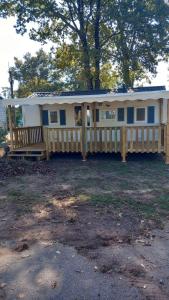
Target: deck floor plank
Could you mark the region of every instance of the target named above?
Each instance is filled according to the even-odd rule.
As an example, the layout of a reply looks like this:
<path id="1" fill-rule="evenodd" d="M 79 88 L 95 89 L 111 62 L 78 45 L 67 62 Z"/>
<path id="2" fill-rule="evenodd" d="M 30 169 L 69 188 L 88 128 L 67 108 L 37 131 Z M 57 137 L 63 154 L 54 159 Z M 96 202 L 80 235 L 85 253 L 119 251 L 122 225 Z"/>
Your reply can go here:
<path id="1" fill-rule="evenodd" d="M 13 152 L 17 152 L 15 151 L 20 152 L 24 152 L 29 151 L 27 152 L 39 151 L 43 151 L 47 150 L 45 148 L 45 143 L 40 143 L 36 144 L 33 144 L 28 146 L 17 148 L 13 150 L 11 151 Z"/>

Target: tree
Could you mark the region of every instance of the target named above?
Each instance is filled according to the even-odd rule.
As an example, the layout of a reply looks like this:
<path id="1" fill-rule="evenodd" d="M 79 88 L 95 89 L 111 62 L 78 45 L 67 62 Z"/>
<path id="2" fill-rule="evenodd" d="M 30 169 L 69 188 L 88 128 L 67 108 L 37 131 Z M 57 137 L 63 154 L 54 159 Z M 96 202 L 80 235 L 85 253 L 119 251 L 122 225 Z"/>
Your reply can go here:
<path id="1" fill-rule="evenodd" d="M 114 32 L 119 32 L 113 38 L 114 46 L 112 56 L 114 61 L 118 66 L 119 71 L 126 86 L 133 87 L 135 80 L 138 80 L 148 71 L 155 74 L 157 65 L 160 60 L 165 60 L 169 51 L 169 6 L 165 4 L 163 0 L 145 0 L 139 1 L 135 0 L 131 1 L 127 0 L 112 0 L 109 9 L 109 26 L 113 28 Z"/>
<path id="2" fill-rule="evenodd" d="M 101 45 L 100 41 L 102 25 L 104 23 L 103 12 L 106 1 L 100 0 L 62 0 L 58 1 L 52 0 L 39 0 L 35 1 L 29 0 L 23 1 L 15 0 L 2 0 L 0 5 L 2 13 L 0 14 L 3 16 L 12 15 L 16 15 L 17 19 L 16 29 L 18 33 L 24 34 L 27 30 L 26 25 L 32 22 L 36 22 L 38 26 L 30 30 L 30 37 L 39 41 L 45 41 L 49 39 L 58 43 L 68 37 L 72 41 L 80 44 L 81 58 L 88 90 L 95 88 L 100 88 L 100 73 L 101 51 Z M 94 67 L 94 79 L 91 71 L 92 67 Z"/>
<path id="3" fill-rule="evenodd" d="M 16 93 L 17 97 L 26 97 L 30 95 L 34 92 L 41 91 L 56 91 L 63 89 L 74 90 L 83 90 L 85 87 L 85 76 L 83 68 L 81 67 L 81 63 L 78 51 L 71 45 L 64 44 L 56 50 L 53 49 L 50 53 L 46 53 L 41 48 L 33 57 L 30 53 L 26 53 L 22 59 L 14 58 L 15 64 L 11 69 L 12 74 L 14 79 L 18 81 L 19 85 Z M 111 64 L 105 64 L 101 66 L 100 74 L 101 88 L 110 88 L 115 87 L 117 80 L 117 75 L 115 71 L 113 71 Z M 94 71 L 91 75 L 94 76 Z"/>
<path id="4" fill-rule="evenodd" d="M 101 68 L 103 64 L 111 62 L 119 69 L 124 83 L 128 86 L 132 86 L 135 78 L 139 78 L 139 74 L 143 74 L 147 70 L 154 73 L 159 59 L 164 57 L 168 51 L 169 6 L 162 0 L 82 0 L 38 0 L 34 1 L 30 0 L 1 0 L 0 6 L 1 12 L 1 16 L 15 15 L 17 19 L 16 26 L 17 33 L 23 34 L 26 32 L 29 24 L 31 38 L 38 41 L 45 42 L 51 40 L 59 46 L 66 42 L 75 47 L 78 51 L 78 58 L 83 69 L 87 89 L 100 89 L 100 84 Z"/>
<path id="5" fill-rule="evenodd" d="M 25 54 L 22 60 L 15 57 L 14 59 L 15 65 L 11 70 L 13 74 L 13 78 L 19 82 L 19 86 L 17 92 L 17 97 L 25 97 L 36 91 L 54 91 L 60 88 L 60 77 L 59 72 L 56 71 L 51 54 L 46 54 L 41 48 L 36 54 L 32 56 L 29 52 Z"/>

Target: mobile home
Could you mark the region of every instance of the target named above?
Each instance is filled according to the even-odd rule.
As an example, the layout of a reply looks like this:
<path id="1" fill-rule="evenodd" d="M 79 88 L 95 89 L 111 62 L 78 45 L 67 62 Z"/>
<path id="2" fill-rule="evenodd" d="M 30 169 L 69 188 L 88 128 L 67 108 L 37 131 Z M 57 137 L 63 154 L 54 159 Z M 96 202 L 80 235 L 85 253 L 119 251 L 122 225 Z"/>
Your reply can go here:
<path id="1" fill-rule="evenodd" d="M 72 93 L 74 92 L 56 94 L 48 93 L 36 93 L 29 98 L 3 100 L 3 104 L 8 108 L 11 139 L 11 156 L 27 156 L 35 154 L 39 154 L 39 158 L 46 156 L 49 160 L 51 153 L 62 152 L 81 152 L 84 161 L 89 153 L 105 152 L 106 153 L 114 153 L 121 152 L 122 160 L 125 163 L 127 154 L 135 152 L 146 153 L 166 153 L 166 162 L 169 163 L 169 91 L 166 91 L 164 87 L 151 87 L 149 88 L 140 88 L 124 93 L 107 91 Z M 22 106 L 23 123 L 23 127 L 18 128 L 14 127 L 11 117 L 11 109 L 17 105 Z"/>

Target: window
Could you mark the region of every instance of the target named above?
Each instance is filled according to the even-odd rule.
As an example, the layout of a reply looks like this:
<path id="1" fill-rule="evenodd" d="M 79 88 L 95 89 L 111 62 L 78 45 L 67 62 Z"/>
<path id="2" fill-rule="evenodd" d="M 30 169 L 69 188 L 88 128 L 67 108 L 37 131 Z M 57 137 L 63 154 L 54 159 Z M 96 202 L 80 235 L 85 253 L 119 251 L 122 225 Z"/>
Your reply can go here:
<path id="1" fill-rule="evenodd" d="M 60 115 L 60 124 L 61 126 L 66 125 L 66 111 L 65 110 L 61 110 L 59 111 Z"/>
<path id="2" fill-rule="evenodd" d="M 110 120 L 111 119 L 115 119 L 115 114 L 116 116 L 115 111 L 102 111 L 102 119 Z"/>
<path id="3" fill-rule="evenodd" d="M 133 124 L 134 122 L 134 107 L 127 107 L 127 124 Z"/>
<path id="4" fill-rule="evenodd" d="M 50 122 L 53 123 L 57 123 L 58 121 L 57 111 L 53 111 L 51 112 L 50 113 Z"/>
<path id="5" fill-rule="evenodd" d="M 96 116 L 96 122 L 99 122 L 100 118 L 100 110 L 98 109 L 97 108 L 95 112 L 96 114 L 95 118 Z M 93 117 L 93 121 L 94 123 L 94 118 L 95 120 L 94 115 L 94 110 L 92 111 Z"/>
<path id="6" fill-rule="evenodd" d="M 123 122 L 124 120 L 124 108 L 118 108 L 117 113 L 118 111 L 117 116 L 118 123 L 119 122 Z"/>
<path id="7" fill-rule="evenodd" d="M 81 106 L 75 106 L 75 126 L 82 126 L 82 115 Z"/>
<path id="8" fill-rule="evenodd" d="M 91 111 L 89 106 L 87 106 L 87 126 L 90 126 L 91 118 Z"/>
<path id="9" fill-rule="evenodd" d="M 136 111 L 136 121 L 145 121 L 145 108 L 137 108 Z"/>

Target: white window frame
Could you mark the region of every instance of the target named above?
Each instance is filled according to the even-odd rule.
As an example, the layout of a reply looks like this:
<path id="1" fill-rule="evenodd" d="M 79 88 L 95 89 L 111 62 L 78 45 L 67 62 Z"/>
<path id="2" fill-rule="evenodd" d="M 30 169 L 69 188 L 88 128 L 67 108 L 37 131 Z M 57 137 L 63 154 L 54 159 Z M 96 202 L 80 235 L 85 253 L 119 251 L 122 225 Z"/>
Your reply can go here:
<path id="1" fill-rule="evenodd" d="M 59 124 L 59 111 L 55 109 L 56 110 L 50 110 L 48 111 L 49 117 L 49 119 L 50 123 L 49 121 L 50 125 Z M 51 113 L 53 112 L 57 112 L 57 122 L 51 122 Z"/>
<path id="2" fill-rule="evenodd" d="M 136 107 L 135 110 L 134 114 L 135 114 L 134 118 L 134 122 L 137 123 L 147 123 L 147 107 Z M 144 109 L 145 111 L 145 119 L 141 121 L 139 120 L 137 120 L 137 110 L 139 109 Z"/>
<path id="3" fill-rule="evenodd" d="M 103 109 L 105 110 L 101 110 L 101 118 L 102 120 L 111 121 L 115 121 L 117 117 L 117 110 L 115 109 Z M 113 118 L 108 118 L 108 119 L 105 117 L 104 118 L 103 115 L 104 113 L 104 117 L 105 115 L 106 117 L 106 112 L 113 112 L 111 113 L 115 112 L 115 117 Z"/>

